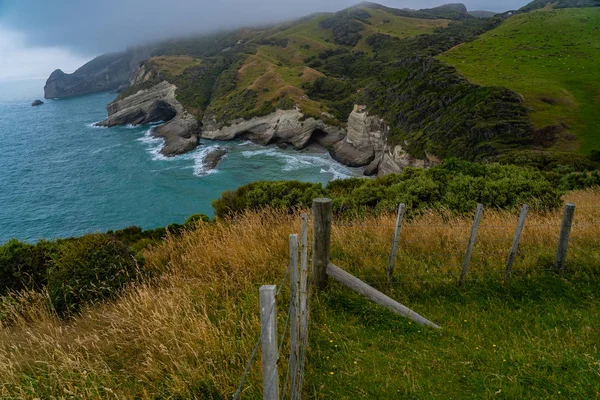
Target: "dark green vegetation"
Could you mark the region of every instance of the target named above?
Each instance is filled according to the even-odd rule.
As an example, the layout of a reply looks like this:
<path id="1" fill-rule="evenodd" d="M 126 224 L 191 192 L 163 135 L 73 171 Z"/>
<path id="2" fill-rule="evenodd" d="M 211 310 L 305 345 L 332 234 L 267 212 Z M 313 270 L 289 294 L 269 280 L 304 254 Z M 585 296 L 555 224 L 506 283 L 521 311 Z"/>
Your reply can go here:
<path id="1" fill-rule="evenodd" d="M 428 170 L 408 169 L 402 174 L 393 174 L 374 180 L 357 178 L 330 182 L 325 188 L 318 184 L 291 182 L 256 182 L 225 193 L 212 204 L 218 217 L 266 207 L 283 208 L 310 207 L 313 197 L 328 196 L 334 200 L 334 210 L 338 213 L 349 215 L 377 212 L 394 212 L 399 203 L 405 203 L 412 214 L 427 208 L 463 213 L 472 212 L 478 202 L 495 209 L 512 209 L 525 202 L 537 210 L 552 210 L 559 206 L 562 190 L 567 190 L 569 185 L 589 187 L 600 183 L 600 176 L 574 172 L 571 179 L 565 179 L 563 175 L 557 176 L 558 182 L 549 181 L 552 171 L 545 174 L 530 168 L 496 164 L 476 164 L 452 159 L 439 166 Z M 589 181 L 581 177 L 589 177 Z"/>
<path id="2" fill-rule="evenodd" d="M 83 305 L 112 298 L 117 295 L 131 282 L 152 276 L 153 271 L 146 269 L 141 251 L 151 245 L 158 243 L 168 235 L 177 236 L 201 221 L 208 222 L 209 218 L 201 213 L 188 218 L 184 225 L 172 224 L 167 227 L 144 231 L 138 227 L 131 227 L 116 231 L 110 231 L 105 234 L 91 234 L 76 238 L 61 239 L 54 241 L 43 240 L 35 244 L 22 243 L 14 239 L 0 246 L 0 308 L 3 296 L 9 293 L 24 290 L 37 290 L 47 287 L 53 309 L 61 315 L 69 316 L 77 312 Z M 0 321 L 3 316 L 0 310 Z"/>
<path id="3" fill-rule="evenodd" d="M 139 272 L 138 263 L 133 252 L 122 242 L 107 235 L 96 234 L 84 236 L 77 240 L 69 242 L 63 245 L 59 254 L 53 261 L 52 267 L 48 271 L 48 286 L 50 298 L 55 310 L 60 314 L 67 314 L 77 312 L 82 305 L 110 298 L 118 295 L 128 282 L 136 280 Z"/>
<path id="4" fill-rule="evenodd" d="M 383 310 L 335 283 L 327 293 L 319 294 L 312 304 L 311 350 L 309 354 L 306 381 L 311 383 L 307 393 L 313 398 L 357 399 L 387 398 L 470 399 L 492 398 L 519 399 L 547 398 L 590 399 L 600 396 L 598 384 L 600 377 L 600 330 L 593 328 L 600 324 L 600 317 L 596 311 L 600 306 L 597 288 L 600 283 L 596 262 L 594 272 L 578 272 L 562 278 L 553 274 L 520 278 L 506 285 L 491 281 L 478 282 L 461 291 L 454 285 L 427 287 L 412 285 L 380 289 L 444 327 L 441 331 L 423 328 Z"/>

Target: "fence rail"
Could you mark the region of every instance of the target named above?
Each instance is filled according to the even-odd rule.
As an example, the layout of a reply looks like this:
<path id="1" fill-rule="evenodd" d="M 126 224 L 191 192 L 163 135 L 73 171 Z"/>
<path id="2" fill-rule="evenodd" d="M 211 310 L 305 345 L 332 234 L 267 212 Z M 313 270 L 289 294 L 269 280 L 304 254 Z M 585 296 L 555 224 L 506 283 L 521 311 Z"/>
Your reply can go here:
<path id="1" fill-rule="evenodd" d="M 420 324 L 435 328 L 439 326 L 367 284 L 389 285 L 410 282 L 431 282 L 434 277 L 455 281 L 459 285 L 488 278 L 510 280 L 515 274 L 553 271 L 557 273 L 565 272 L 570 255 L 585 251 L 588 258 L 590 248 L 594 248 L 600 262 L 600 207 L 581 207 L 586 213 L 580 222 L 575 217 L 576 206 L 570 203 L 565 206 L 561 220 L 554 221 L 548 217 L 538 218 L 536 223 L 528 223 L 529 206 L 524 204 L 514 225 L 486 224 L 484 205 L 478 204 L 471 224 L 460 223 L 436 224 L 411 223 L 405 220 L 407 209 L 403 203 L 399 205 L 395 224 L 354 223 L 334 221 L 332 217 L 332 203 L 330 199 L 314 199 L 313 206 L 312 269 L 308 269 L 308 215 L 302 214 L 300 235 L 292 234 L 289 238 L 289 265 L 279 286 L 267 285 L 260 288 L 260 306 L 261 330 L 233 400 L 241 397 L 245 380 L 262 344 L 263 400 L 274 400 L 287 397 L 293 400 L 301 399 L 308 349 L 308 339 L 310 320 L 310 289 L 322 290 L 327 288 L 329 277 L 372 301 Z M 361 253 L 377 253 L 381 261 L 380 265 L 362 265 L 356 262 L 340 262 L 341 268 L 331 263 L 332 252 L 335 259 L 339 246 L 332 242 L 332 235 L 340 234 L 340 229 L 355 235 L 353 229 L 360 230 L 356 245 Z M 277 302 L 287 301 L 279 296 L 283 287 L 289 281 L 289 305 L 280 337 L 277 336 Z M 388 253 L 380 248 L 371 250 L 370 228 L 373 233 L 388 235 L 391 241 Z M 531 262 L 531 269 L 519 262 L 533 252 L 535 257 L 545 257 L 547 263 Z M 421 248 L 424 242 L 440 244 L 437 249 Z M 425 236 L 428 228 L 437 237 Z"/>

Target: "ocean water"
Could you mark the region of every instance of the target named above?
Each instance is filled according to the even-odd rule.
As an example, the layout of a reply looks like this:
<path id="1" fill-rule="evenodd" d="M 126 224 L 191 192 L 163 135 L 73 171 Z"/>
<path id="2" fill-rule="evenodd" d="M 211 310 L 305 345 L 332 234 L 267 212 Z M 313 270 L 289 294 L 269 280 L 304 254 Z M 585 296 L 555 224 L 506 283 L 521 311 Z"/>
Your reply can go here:
<path id="1" fill-rule="evenodd" d="M 104 93 L 63 100 L 46 100 L 43 106 L 31 107 L 31 101 L 43 97 L 43 80 L 0 82 L 0 243 L 12 238 L 28 241 L 66 237 L 136 225 L 146 229 L 184 222 L 187 217 L 195 213 L 214 214 L 210 203 L 223 192 L 257 180 L 291 179 L 325 183 L 331 180 L 360 174 L 359 170 L 348 168 L 333 161 L 327 153 L 314 150 L 300 152 L 256 145 L 248 142 L 205 142 L 194 152 L 172 158 L 165 158 L 158 153 L 163 141 L 149 136 L 151 126 L 98 128 L 92 124 L 106 117 L 105 105 L 114 99 L 114 94 Z M 202 160 L 211 146 L 226 146 L 230 151 L 215 171 L 205 171 L 202 167 Z"/>

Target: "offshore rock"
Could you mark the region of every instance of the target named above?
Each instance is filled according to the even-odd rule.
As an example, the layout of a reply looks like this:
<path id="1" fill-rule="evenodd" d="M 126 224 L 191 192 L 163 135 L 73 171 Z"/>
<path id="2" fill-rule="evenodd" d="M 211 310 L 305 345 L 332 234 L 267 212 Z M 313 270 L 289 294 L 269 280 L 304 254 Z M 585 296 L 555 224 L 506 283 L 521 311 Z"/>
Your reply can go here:
<path id="1" fill-rule="evenodd" d="M 36 100 L 31 104 L 33 107 L 43 105 L 44 103 L 44 102 L 38 99 Z"/>

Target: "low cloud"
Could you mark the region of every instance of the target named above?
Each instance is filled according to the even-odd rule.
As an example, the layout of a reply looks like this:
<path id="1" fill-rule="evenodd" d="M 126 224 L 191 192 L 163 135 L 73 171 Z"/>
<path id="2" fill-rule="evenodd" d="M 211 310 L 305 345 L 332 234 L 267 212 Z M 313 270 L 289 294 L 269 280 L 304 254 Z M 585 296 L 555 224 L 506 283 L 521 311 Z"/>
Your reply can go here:
<path id="1" fill-rule="evenodd" d="M 20 78 L 37 78 L 46 77 L 55 69 L 59 67 L 64 69 L 67 72 L 71 72 L 87 61 L 86 58 L 74 53 L 67 48 L 55 47 L 29 47 L 25 45 L 26 39 L 24 34 L 12 31 L 0 25 L 0 80 Z"/>
<path id="2" fill-rule="evenodd" d="M 71 0 L 5 0 L 0 5 L 0 22 L 16 30 L 24 33 L 29 44 L 37 46 L 55 46 L 66 47 L 78 52 L 99 53 L 123 49 L 128 46 L 155 41 L 171 37 L 229 29 L 236 27 L 276 22 L 302 16 L 313 12 L 336 11 L 355 4 L 360 0 L 220 0 L 216 1 L 196 0 L 109 0 L 93 1 Z M 464 3 L 472 10 L 481 9 L 500 11 L 517 8 L 528 2 L 521 0 L 505 0 L 501 2 L 488 0 L 468 0 Z M 384 0 L 383 4 L 398 8 L 424 8 L 445 4 L 444 0 Z"/>

